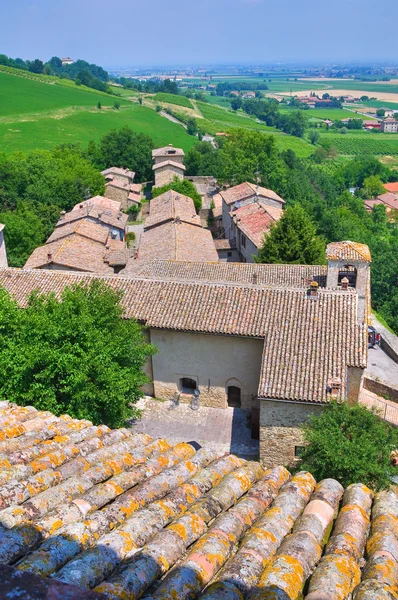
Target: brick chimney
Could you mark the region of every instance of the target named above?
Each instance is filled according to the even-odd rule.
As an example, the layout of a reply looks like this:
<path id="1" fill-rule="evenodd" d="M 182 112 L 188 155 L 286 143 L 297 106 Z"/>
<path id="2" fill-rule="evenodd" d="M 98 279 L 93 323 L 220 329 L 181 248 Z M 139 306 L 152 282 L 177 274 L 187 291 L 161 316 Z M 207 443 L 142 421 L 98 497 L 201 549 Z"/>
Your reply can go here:
<path id="1" fill-rule="evenodd" d="M 318 290 L 319 284 L 315 281 L 311 281 L 310 284 L 309 293 L 310 297 L 314 298 L 318 298 Z"/>
<path id="2" fill-rule="evenodd" d="M 341 289 L 346 291 L 348 290 L 349 282 L 348 278 L 346 277 L 344 277 L 341 281 Z"/>
<path id="3" fill-rule="evenodd" d="M 338 377 L 333 377 L 329 380 L 328 385 L 328 390 L 333 398 L 337 398 L 339 395 L 341 391 L 342 387 L 342 382 L 340 378 Z"/>

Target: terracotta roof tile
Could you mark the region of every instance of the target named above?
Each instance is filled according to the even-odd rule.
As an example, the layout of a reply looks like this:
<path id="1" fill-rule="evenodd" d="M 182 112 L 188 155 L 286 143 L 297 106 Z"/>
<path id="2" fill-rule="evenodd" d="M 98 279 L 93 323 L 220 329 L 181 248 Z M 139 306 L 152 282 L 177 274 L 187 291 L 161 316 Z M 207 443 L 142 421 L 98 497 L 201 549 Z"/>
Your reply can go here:
<path id="1" fill-rule="evenodd" d="M 398 193 L 394 193 L 388 192 L 386 193 L 378 196 L 377 199 L 379 200 L 389 208 L 393 209 L 398 210 Z"/>
<path id="2" fill-rule="evenodd" d="M 248 182 L 246 182 L 220 192 L 220 193 L 224 201 L 229 205 L 230 205 L 238 201 L 244 200 L 256 195 L 256 191 L 257 189 L 256 185 Z M 272 190 L 267 189 L 259 186 L 258 196 L 271 199 L 284 204 L 285 202 L 281 197 Z"/>
<path id="3" fill-rule="evenodd" d="M 264 234 L 268 233 L 272 223 L 274 223 L 282 216 L 282 209 L 276 209 L 279 215 L 277 220 L 275 217 L 277 214 L 271 215 L 267 208 L 256 202 L 254 202 L 233 211 L 232 216 L 237 228 L 242 231 L 242 233 L 248 237 L 257 248 L 261 247 L 264 241 Z"/>
<path id="4" fill-rule="evenodd" d="M 56 241 L 67 236 L 70 236 L 75 234 L 101 243 L 105 246 L 109 233 L 109 229 L 88 219 L 80 219 L 82 220 L 74 221 L 64 226 L 55 228 L 55 229 L 48 239 L 46 244 Z"/>
<path id="5" fill-rule="evenodd" d="M 197 262 L 161 260 L 157 259 L 144 264 L 138 264 L 129 272 L 133 276 L 154 279 L 159 279 L 214 283 L 230 283 L 238 285 L 252 284 L 270 286 L 301 288 L 306 287 L 309 281 L 316 280 L 322 288 L 326 286 L 327 267 L 319 265 L 269 264 L 239 263 L 221 263 L 215 262 L 209 263 Z M 125 271 L 121 274 L 125 277 Z"/>
<path id="6" fill-rule="evenodd" d="M 94 197 L 76 204 L 72 210 L 80 210 L 80 209 L 88 206 L 90 207 L 94 205 L 101 208 L 105 210 L 112 210 L 118 212 L 121 208 L 121 202 L 114 200 L 101 196 L 96 196 Z"/>
<path id="7" fill-rule="evenodd" d="M 185 154 L 183 150 L 179 148 L 175 148 L 170 144 L 169 146 L 158 148 L 153 150 L 152 152 L 152 156 L 153 158 L 161 156 L 172 155 L 184 156 Z"/>
<path id="8" fill-rule="evenodd" d="M 102 173 L 105 177 L 108 175 L 113 175 L 117 177 L 120 176 L 124 177 L 129 178 L 133 180 L 135 176 L 134 172 L 127 169 L 125 169 L 117 167 L 111 167 L 102 171 Z"/>
<path id="9" fill-rule="evenodd" d="M 227 239 L 216 239 L 215 238 L 214 243 L 216 250 L 227 250 L 236 249 L 236 244 L 235 240 Z"/>
<path id="10" fill-rule="evenodd" d="M 201 227 L 201 222 L 200 218 L 196 213 L 193 201 L 191 198 L 178 193 L 173 190 L 170 190 L 154 198 L 150 202 L 150 213 L 148 218 L 146 219 L 144 227 L 147 229 L 164 222 L 178 219 L 183 222 L 190 223 Z"/>
<path id="11" fill-rule="evenodd" d="M 342 242 L 334 242 L 327 245 L 326 256 L 328 260 L 344 261 L 371 262 L 371 258 L 368 246 L 360 243 L 349 241 L 344 241 Z"/>
<path id="12" fill-rule="evenodd" d="M 300 472 L 292 476 L 283 466 L 265 470 L 256 462 L 249 462 L 232 455 L 221 457 L 213 450 L 184 443 L 173 445 L 165 439 L 156 440 L 128 429 L 111 430 L 65 416 L 60 417 L 2 402 L 0 406 L 0 445 L 2 468 L 0 523 L 0 595 L 3 600 L 12 600 L 16 593 L 27 600 L 47 600 L 54 597 L 70 600 L 149 597 L 153 600 L 186 600 L 194 596 L 209 600 L 274 597 L 298 598 L 306 585 L 308 600 L 322 598 L 344 600 L 354 594 L 356 600 L 397 597 L 395 574 L 398 566 L 394 529 L 398 516 L 398 497 L 391 491 L 380 492 L 374 499 L 371 491 L 359 483 L 345 489 L 335 479 L 324 479 L 317 484 L 310 472 Z M 49 467 L 36 473 L 35 456 Z M 370 523 L 371 527 L 365 561 L 364 552 Z"/>
<path id="13" fill-rule="evenodd" d="M 104 243 L 98 242 L 79 235 L 71 235 L 37 248 L 32 253 L 25 264 L 23 269 L 52 268 L 57 269 L 57 267 L 101 274 L 112 274 L 113 271 L 105 261 L 106 249 Z"/>
<path id="14" fill-rule="evenodd" d="M 119 210 L 108 207 L 108 203 L 113 203 L 120 206 L 120 203 L 104 198 L 106 202 L 102 202 L 99 204 L 95 203 L 96 199 L 95 198 L 75 206 L 73 210 L 61 216 L 56 226 L 61 227 L 68 223 L 69 223 L 83 219 L 91 219 L 123 231 L 128 219 L 128 215 L 124 214 Z"/>
<path id="15" fill-rule="evenodd" d="M 170 160 L 166 160 L 159 163 L 154 164 L 152 168 L 154 170 L 156 170 L 167 166 L 171 166 L 179 169 L 185 172 L 186 168 L 182 163 L 180 163 Z"/>
<path id="16" fill-rule="evenodd" d="M 398 193 L 398 182 L 389 182 L 391 183 L 387 183 L 383 184 L 384 188 L 389 192 L 396 193 Z"/>

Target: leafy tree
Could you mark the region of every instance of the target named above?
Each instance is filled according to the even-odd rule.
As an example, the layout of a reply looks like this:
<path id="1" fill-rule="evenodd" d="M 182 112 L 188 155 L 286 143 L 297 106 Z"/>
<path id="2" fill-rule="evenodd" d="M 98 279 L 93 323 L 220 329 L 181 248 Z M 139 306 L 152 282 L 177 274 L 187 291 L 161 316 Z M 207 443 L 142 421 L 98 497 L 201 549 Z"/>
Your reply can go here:
<path id="1" fill-rule="evenodd" d="M 36 59 L 30 63 L 29 66 L 29 71 L 39 74 L 43 73 L 43 69 L 44 65 L 42 61 L 38 59 Z"/>
<path id="2" fill-rule="evenodd" d="M 385 115 L 385 110 L 380 108 L 376 110 L 376 115 L 379 117 L 384 117 Z"/>
<path id="3" fill-rule="evenodd" d="M 42 222 L 36 214 L 25 205 L 20 205 L 17 210 L 0 213 L 0 223 L 5 224 L 5 239 L 8 261 L 10 266 L 18 267 L 22 267 L 35 248 L 43 243 L 45 239 L 44 228 Z"/>
<path id="4" fill-rule="evenodd" d="M 197 144 L 188 151 L 185 157 L 186 174 L 191 176 L 200 175 L 206 176 L 207 175 L 211 175 L 217 178 L 220 177 L 222 169 L 222 163 L 219 150 L 215 148 L 207 142 L 202 142 Z"/>
<path id="5" fill-rule="evenodd" d="M 112 130 L 100 140 L 95 165 L 102 170 L 114 166 L 130 169 L 135 172 L 137 181 L 146 181 L 150 180 L 152 173 L 152 165 L 151 152 L 154 147 L 154 143 L 151 137 L 145 134 L 135 132 L 126 126 L 118 130 Z M 94 149 L 93 143 L 90 149 Z"/>
<path id="6" fill-rule="evenodd" d="M 264 243 L 259 252 L 256 262 L 263 263 L 321 264 L 325 262 L 325 245 L 322 239 L 316 235 L 316 229 L 309 216 L 299 204 L 286 209 L 278 223 L 271 227 L 269 235 L 265 236 Z"/>
<path id="7" fill-rule="evenodd" d="M 195 136 L 198 132 L 198 127 L 197 122 L 195 118 L 189 117 L 191 118 L 188 118 L 186 123 L 187 125 L 187 134 Z"/>
<path id="8" fill-rule="evenodd" d="M 390 487 L 390 478 L 394 473 L 394 468 L 390 463 L 390 453 L 398 446 L 398 431 L 360 404 L 349 406 L 345 401 L 341 404 L 334 402 L 324 409 L 320 416 L 312 417 L 304 430 L 306 440 L 309 444 L 303 451 L 301 468 L 310 471 L 318 481 L 326 477 L 336 478 L 345 487 L 355 482 L 361 481 L 373 489 L 377 490 Z"/>
<path id="9" fill-rule="evenodd" d="M 102 109 L 102 105 L 101 102 L 98 102 L 97 107 L 98 109 Z"/>
<path id="10" fill-rule="evenodd" d="M 373 175 L 366 178 L 363 183 L 363 193 L 364 197 L 368 198 L 372 198 L 384 193 L 386 192 L 379 176 Z"/>
<path id="11" fill-rule="evenodd" d="M 311 144 L 315 145 L 319 139 L 320 135 L 318 131 L 315 129 L 313 128 L 309 130 L 308 136 L 311 143 Z"/>
<path id="12" fill-rule="evenodd" d="M 117 110 L 121 109 L 120 108 L 120 102 L 116 101 L 114 103 L 114 108 Z"/>
<path id="13" fill-rule="evenodd" d="M 242 107 L 242 99 L 239 95 L 238 97 L 233 98 L 231 102 L 231 108 L 235 111 Z"/>
<path id="14" fill-rule="evenodd" d="M 122 319 L 121 295 L 98 280 L 89 286 L 79 285 L 64 289 L 60 303 L 53 294 L 39 296 L 33 292 L 26 309 L 20 310 L 8 293 L 0 289 L 1 334 L 0 339 L 0 397 L 22 405 L 33 405 L 40 410 L 49 410 L 58 415 L 66 413 L 76 418 L 91 420 L 94 424 L 105 423 L 111 427 L 122 426 L 127 418 L 135 416 L 136 412 L 132 406 L 142 395 L 141 388 L 147 379 L 142 369 L 147 358 L 154 353 L 155 348 L 147 344 L 140 327 L 134 320 Z"/>
<path id="15" fill-rule="evenodd" d="M 201 208 L 202 204 L 202 197 L 197 191 L 193 183 L 186 179 L 182 180 L 176 177 L 175 177 L 173 181 L 166 185 L 152 189 L 152 197 L 154 198 L 170 190 L 173 190 L 181 194 L 189 197 L 193 200 L 195 208 L 198 213 Z"/>

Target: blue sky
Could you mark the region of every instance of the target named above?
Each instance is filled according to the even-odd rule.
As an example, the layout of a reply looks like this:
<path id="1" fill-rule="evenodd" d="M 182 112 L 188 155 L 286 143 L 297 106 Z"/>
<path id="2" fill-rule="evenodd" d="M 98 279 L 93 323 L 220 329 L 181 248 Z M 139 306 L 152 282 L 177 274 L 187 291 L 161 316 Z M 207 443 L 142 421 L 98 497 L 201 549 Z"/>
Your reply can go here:
<path id="1" fill-rule="evenodd" d="M 13 57 L 49 59 L 53 55 L 81 58 L 109 67 L 115 65 L 144 65 L 234 63 L 252 63 L 294 61 L 316 62 L 325 61 L 371 61 L 398 60 L 397 30 L 398 14 L 398 0 L 264 0 L 0 0 L 0 13 L 2 28 L 0 39 L 0 52 Z"/>

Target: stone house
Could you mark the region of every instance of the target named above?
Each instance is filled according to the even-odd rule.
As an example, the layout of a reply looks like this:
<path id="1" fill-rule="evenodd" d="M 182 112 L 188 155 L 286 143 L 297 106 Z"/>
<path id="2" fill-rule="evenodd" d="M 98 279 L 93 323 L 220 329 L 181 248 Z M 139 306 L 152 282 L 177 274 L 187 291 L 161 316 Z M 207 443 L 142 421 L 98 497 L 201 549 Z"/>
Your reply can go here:
<path id="1" fill-rule="evenodd" d="M 102 173 L 106 180 L 105 190 L 106 197 L 112 199 L 121 203 L 121 209 L 126 210 L 133 204 L 141 204 L 142 185 L 133 183 L 135 173 L 127 169 L 113 167 L 102 171 Z"/>
<path id="2" fill-rule="evenodd" d="M 180 179 L 184 179 L 185 166 L 184 165 L 184 151 L 178 148 L 174 148 L 171 144 L 165 147 L 152 150 L 153 168 L 155 179 L 155 187 L 160 187 L 171 183 L 175 177 Z"/>
<path id="3" fill-rule="evenodd" d="M 5 226 L 2 224 L 0 224 L 0 268 L 3 268 L 8 266 L 6 248 L 4 236 L 4 232 Z"/>
<path id="4" fill-rule="evenodd" d="M 381 131 L 385 133 L 398 133 L 398 121 L 394 118 L 390 117 L 383 120 L 380 127 Z"/>
<path id="5" fill-rule="evenodd" d="M 63 213 L 53 232 L 44 245 L 35 249 L 30 256 L 24 266 L 25 269 L 40 269 L 78 271 L 109 275 L 116 273 L 126 265 L 128 256 L 124 241 L 125 225 L 128 217 L 120 212 L 120 202 L 98 196 L 77 205 L 68 213 Z"/>
<path id="6" fill-rule="evenodd" d="M 130 276 L 109 277 L 104 279 L 111 287 L 125 291 L 122 301 L 126 318 L 134 318 L 145 325 L 148 338 L 159 350 L 147 363 L 147 372 L 153 382 L 144 391 L 159 398 L 172 399 L 178 395 L 181 401 L 190 402 L 195 389 L 200 395 L 200 404 L 212 407 L 241 407 L 252 412 L 253 424 L 259 425 L 260 455 L 269 464 L 295 462 L 303 444 L 301 427 L 310 414 L 318 413 L 334 398 L 339 401 L 357 402 L 367 361 L 367 329 L 370 311 L 369 277 L 370 255 L 367 246 L 347 241 L 328 245 L 327 253 L 328 266 L 203 263 L 171 260 L 139 261 Z M 22 306 L 31 290 L 54 291 L 59 294 L 63 287 L 77 281 L 90 281 L 93 276 L 45 271 L 24 271 L 9 269 L 0 271 L 0 283 L 15 294 Z"/>
<path id="7" fill-rule="evenodd" d="M 280 196 L 273 191 L 254 184 L 249 182 L 246 182 L 220 192 L 222 203 L 222 226 L 224 230 L 224 234 L 226 238 L 236 238 L 236 229 L 233 223 L 233 216 L 235 211 L 240 208 L 256 201 L 265 208 L 271 207 L 282 210 L 285 202 Z"/>
<path id="8" fill-rule="evenodd" d="M 214 239 L 214 243 L 218 256 L 218 260 L 221 262 L 240 262 L 240 257 L 238 249 L 237 249 L 235 240 L 231 239 Z"/>
<path id="9" fill-rule="evenodd" d="M 256 199 L 253 203 L 241 206 L 232 212 L 232 225 L 231 229 L 234 235 L 236 242 L 236 247 L 239 257 L 242 262 L 254 262 L 254 256 L 257 256 L 259 250 L 264 242 L 264 236 L 269 232 L 271 225 L 279 220 L 282 214 L 282 209 L 272 206 L 264 206 L 261 201 Z"/>

